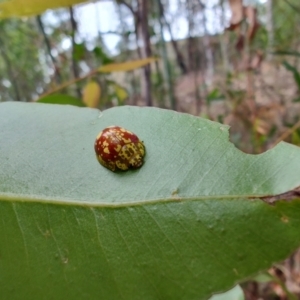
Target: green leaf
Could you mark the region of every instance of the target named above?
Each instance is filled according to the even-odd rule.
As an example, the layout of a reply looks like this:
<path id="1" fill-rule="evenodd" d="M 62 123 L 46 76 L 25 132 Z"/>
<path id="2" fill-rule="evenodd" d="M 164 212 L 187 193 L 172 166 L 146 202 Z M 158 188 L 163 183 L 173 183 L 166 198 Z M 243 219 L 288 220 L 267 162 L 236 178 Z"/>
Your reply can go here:
<path id="1" fill-rule="evenodd" d="M 55 104 L 70 105 L 82 107 L 85 107 L 85 105 L 82 101 L 82 100 L 68 95 L 60 94 L 54 94 L 52 95 L 46 96 L 42 98 L 41 98 L 36 102 L 40 103 Z"/>
<path id="2" fill-rule="evenodd" d="M 102 48 L 103 47 L 100 47 L 96 46 L 93 50 L 93 52 L 97 58 L 99 58 L 102 62 L 102 64 L 108 64 L 113 63 L 113 59 L 112 59 L 106 54 Z"/>
<path id="3" fill-rule="evenodd" d="M 286 61 L 284 61 L 283 64 L 284 66 L 287 70 L 292 72 L 293 74 L 294 79 L 296 84 L 297 84 L 298 89 L 300 89 L 300 74 L 297 69 Z"/>
<path id="4" fill-rule="evenodd" d="M 286 55 L 300 57 L 300 52 L 296 51 L 276 51 L 271 54 L 280 55 Z"/>
<path id="5" fill-rule="evenodd" d="M 207 96 L 206 99 L 207 103 L 211 103 L 213 101 L 218 101 L 223 100 L 225 99 L 224 95 L 222 95 L 219 89 L 216 88 L 211 91 L 210 92 Z"/>
<path id="6" fill-rule="evenodd" d="M 295 102 L 300 102 L 300 97 L 298 97 L 294 99 L 291 101 L 294 102 L 297 103 Z"/>
<path id="7" fill-rule="evenodd" d="M 84 58 L 85 53 L 86 49 L 85 44 L 83 43 L 78 43 L 80 44 L 75 43 L 74 46 L 74 59 L 77 61 L 83 60 Z"/>
<path id="8" fill-rule="evenodd" d="M 252 155 L 242 153 L 228 141 L 228 128 L 223 125 L 189 115 L 154 108 L 118 107 L 101 112 L 95 109 L 31 103 L 0 103 L 0 280 L 1 298 L 6 299 L 162 299 L 208 299 L 212 294 L 228 290 L 238 282 L 270 267 L 272 263 L 282 260 L 300 245 L 300 200 L 277 202 L 273 207 L 255 197 L 283 193 L 300 185 L 300 148 L 286 143 L 281 143 L 264 154 Z M 114 173 L 104 168 L 97 162 L 94 151 L 94 141 L 100 130 L 110 125 L 119 125 L 136 133 L 146 146 L 145 164 L 139 170 Z"/>
<path id="9" fill-rule="evenodd" d="M 298 145 L 299 147 L 300 143 L 300 130 L 295 130 L 297 131 L 293 131 L 291 135 L 291 141 L 294 145 Z"/>

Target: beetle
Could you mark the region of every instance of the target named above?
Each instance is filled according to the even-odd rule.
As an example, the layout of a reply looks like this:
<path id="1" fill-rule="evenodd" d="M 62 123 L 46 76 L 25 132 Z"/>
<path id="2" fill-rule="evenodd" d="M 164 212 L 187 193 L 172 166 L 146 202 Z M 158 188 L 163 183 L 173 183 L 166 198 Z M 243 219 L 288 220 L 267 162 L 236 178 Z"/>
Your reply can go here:
<path id="1" fill-rule="evenodd" d="M 95 141 L 94 147 L 96 154 L 96 156 L 100 164 L 105 167 L 112 171 L 120 170 L 137 169 L 143 165 L 143 159 L 145 155 L 145 147 L 143 142 L 138 138 L 136 134 L 126 129 L 119 126 L 109 126 L 102 130 L 98 135 Z"/>

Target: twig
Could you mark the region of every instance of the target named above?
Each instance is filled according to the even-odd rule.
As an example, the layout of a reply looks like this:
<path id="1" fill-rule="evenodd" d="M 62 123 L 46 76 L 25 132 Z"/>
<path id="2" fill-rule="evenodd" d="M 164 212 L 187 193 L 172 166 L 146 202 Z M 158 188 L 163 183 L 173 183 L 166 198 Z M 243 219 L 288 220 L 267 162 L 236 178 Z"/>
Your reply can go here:
<path id="1" fill-rule="evenodd" d="M 48 51 L 48 54 L 51 59 L 53 65 L 55 70 L 57 84 L 61 82 L 61 75 L 58 67 L 57 66 L 57 62 L 53 55 L 52 54 L 51 49 L 51 45 L 48 37 L 46 34 L 42 20 L 40 15 L 39 15 L 36 17 L 38 25 L 42 34 L 43 35 L 45 44 Z"/>
<path id="2" fill-rule="evenodd" d="M 125 6 L 130 10 L 133 15 L 137 14 L 136 13 L 132 6 L 130 4 L 123 0 L 117 0 L 116 2 L 119 4 L 123 4 Z"/>
<path id="3" fill-rule="evenodd" d="M 300 13 L 300 9 L 291 3 L 287 0 L 284 0 L 290 7 L 298 13 Z"/>
<path id="4" fill-rule="evenodd" d="M 81 77 L 75 78 L 58 86 L 47 92 L 41 95 L 40 95 L 39 99 L 40 99 L 47 96 L 59 91 L 71 85 L 87 78 L 96 75 L 98 71 L 98 69 L 96 69 Z M 38 100 L 37 98 L 36 102 Z"/>
<path id="5" fill-rule="evenodd" d="M 290 135 L 298 129 L 300 128 L 300 119 L 299 121 L 292 126 L 292 127 L 287 130 L 273 143 L 271 147 L 273 147 L 279 143 L 280 142 L 284 140 Z"/>

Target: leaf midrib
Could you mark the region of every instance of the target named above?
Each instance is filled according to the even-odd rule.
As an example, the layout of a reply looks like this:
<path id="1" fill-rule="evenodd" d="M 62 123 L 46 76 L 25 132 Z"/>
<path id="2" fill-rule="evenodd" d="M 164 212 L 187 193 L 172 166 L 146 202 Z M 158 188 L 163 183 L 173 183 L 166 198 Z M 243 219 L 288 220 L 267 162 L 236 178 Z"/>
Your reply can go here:
<path id="1" fill-rule="evenodd" d="M 181 197 L 163 198 L 147 200 L 139 201 L 125 201 L 121 203 L 100 203 L 90 202 L 78 200 L 60 200 L 53 198 L 30 197 L 26 196 L 26 197 L 4 194 L 0 195 L 0 201 L 11 202 L 23 202 L 45 204 L 52 204 L 66 206 L 96 207 L 103 208 L 112 208 L 127 207 L 156 204 L 167 203 L 173 203 L 194 201 L 209 200 L 231 200 L 238 199 L 253 200 L 257 200 L 270 195 L 263 194 L 259 195 L 217 195 L 205 196 L 185 197 Z"/>

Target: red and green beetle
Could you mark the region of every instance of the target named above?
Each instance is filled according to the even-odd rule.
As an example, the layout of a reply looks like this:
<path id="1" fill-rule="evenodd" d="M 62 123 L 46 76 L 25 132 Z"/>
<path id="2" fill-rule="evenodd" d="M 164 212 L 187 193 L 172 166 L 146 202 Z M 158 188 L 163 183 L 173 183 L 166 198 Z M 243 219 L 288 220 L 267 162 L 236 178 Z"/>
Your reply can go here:
<path id="1" fill-rule="evenodd" d="M 143 163 L 143 159 L 145 155 L 145 148 L 144 144 L 135 134 L 128 130 L 118 126 L 110 126 L 101 131 L 96 138 L 94 146 L 97 158 L 100 164 L 112 171 L 121 170 L 135 169 L 141 167 Z"/>

